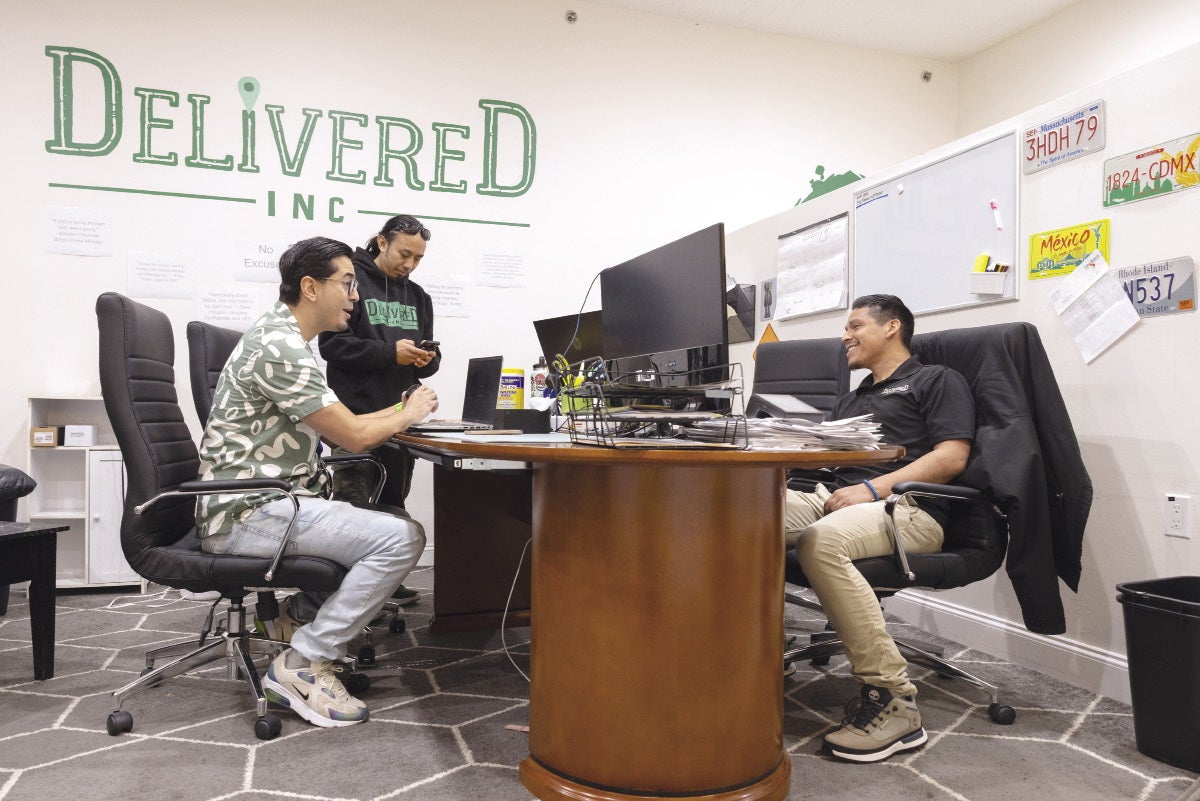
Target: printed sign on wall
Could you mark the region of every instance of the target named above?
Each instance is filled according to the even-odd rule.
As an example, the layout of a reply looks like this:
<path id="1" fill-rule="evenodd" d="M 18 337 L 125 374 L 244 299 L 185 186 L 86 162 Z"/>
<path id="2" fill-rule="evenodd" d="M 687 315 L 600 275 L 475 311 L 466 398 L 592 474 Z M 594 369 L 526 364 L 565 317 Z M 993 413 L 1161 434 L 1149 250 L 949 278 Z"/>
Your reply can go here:
<path id="1" fill-rule="evenodd" d="M 134 58 L 120 64 L 97 52 L 74 46 L 44 46 L 52 95 L 46 152 L 61 159 L 56 166 L 70 176 L 75 158 L 111 159 L 125 166 L 118 186 L 50 180 L 49 188 L 72 193 L 91 192 L 182 198 L 209 203 L 230 204 L 265 217 L 343 223 L 358 215 L 391 216 L 392 189 L 401 185 L 411 192 L 447 193 L 505 203 L 530 191 L 536 174 L 537 132 L 533 116 L 521 103 L 480 97 L 453 122 L 433 122 L 427 132 L 407 118 L 338 109 L 335 101 L 282 104 L 280 87 L 248 75 L 220 86 L 188 87 L 199 91 L 141 85 L 154 79 Z M 528 222 L 454 217 L 459 222 L 529 228 Z M 99 255 L 89 238 L 52 251 Z M 190 128 L 189 147 L 179 149 L 169 130 Z M 171 183 L 148 185 L 149 165 L 157 179 L 170 167 Z M 358 186 L 353 204 L 346 198 Z M 227 102 L 232 94 L 241 110 Z M 236 180 L 253 174 L 254 181 Z"/>

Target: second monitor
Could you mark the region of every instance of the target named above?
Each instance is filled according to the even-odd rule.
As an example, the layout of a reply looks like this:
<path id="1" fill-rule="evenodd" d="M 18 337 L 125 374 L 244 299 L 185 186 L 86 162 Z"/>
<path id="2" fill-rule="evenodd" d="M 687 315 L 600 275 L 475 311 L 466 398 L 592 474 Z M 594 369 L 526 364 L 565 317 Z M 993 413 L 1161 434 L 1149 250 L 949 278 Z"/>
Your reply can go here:
<path id="1" fill-rule="evenodd" d="M 602 357 L 603 353 L 602 311 L 593 311 L 578 315 L 574 314 L 534 321 L 534 326 L 544 355 L 548 364 L 554 364 L 556 356 L 561 355 L 571 364 Z"/>

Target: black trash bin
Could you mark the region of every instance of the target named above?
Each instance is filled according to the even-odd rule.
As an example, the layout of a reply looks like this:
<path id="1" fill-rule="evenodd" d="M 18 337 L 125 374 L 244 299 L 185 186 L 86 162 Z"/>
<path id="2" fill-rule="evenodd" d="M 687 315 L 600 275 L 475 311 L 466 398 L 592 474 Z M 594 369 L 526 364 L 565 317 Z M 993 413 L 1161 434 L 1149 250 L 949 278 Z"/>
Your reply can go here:
<path id="1" fill-rule="evenodd" d="M 1200 576 L 1184 576 L 1118 584 L 1118 601 L 1123 605 L 1128 665 L 1137 749 L 1145 755 L 1194 772 L 1200 772 L 1200 673 Z"/>

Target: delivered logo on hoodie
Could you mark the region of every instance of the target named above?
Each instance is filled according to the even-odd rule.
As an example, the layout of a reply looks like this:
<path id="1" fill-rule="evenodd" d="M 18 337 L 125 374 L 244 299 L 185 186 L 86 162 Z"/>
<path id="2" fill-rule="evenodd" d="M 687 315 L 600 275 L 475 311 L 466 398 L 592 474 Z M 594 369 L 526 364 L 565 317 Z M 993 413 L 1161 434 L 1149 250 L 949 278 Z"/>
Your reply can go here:
<path id="1" fill-rule="evenodd" d="M 363 300 L 368 321 L 373 325 L 381 325 L 408 330 L 418 330 L 417 311 L 416 307 L 396 301 L 386 301 L 370 298 Z"/>

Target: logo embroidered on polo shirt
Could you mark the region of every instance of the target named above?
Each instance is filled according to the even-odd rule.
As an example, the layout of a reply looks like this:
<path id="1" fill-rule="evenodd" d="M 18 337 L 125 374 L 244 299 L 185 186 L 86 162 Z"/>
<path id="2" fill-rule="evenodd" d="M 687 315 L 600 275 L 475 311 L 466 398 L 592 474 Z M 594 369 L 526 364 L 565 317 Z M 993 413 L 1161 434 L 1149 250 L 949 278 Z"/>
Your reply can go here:
<path id="1" fill-rule="evenodd" d="M 910 387 L 908 384 L 899 386 L 891 387 L 885 389 L 880 392 L 880 395 L 886 395 L 908 391 Z"/>

